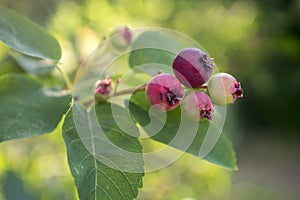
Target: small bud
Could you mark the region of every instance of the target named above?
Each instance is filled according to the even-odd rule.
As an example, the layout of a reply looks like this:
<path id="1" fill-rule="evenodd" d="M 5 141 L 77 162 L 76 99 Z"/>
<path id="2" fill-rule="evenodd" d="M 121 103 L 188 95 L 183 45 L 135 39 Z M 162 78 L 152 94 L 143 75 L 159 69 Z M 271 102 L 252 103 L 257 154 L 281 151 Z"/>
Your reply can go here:
<path id="1" fill-rule="evenodd" d="M 125 50 L 128 48 L 132 41 L 132 33 L 130 29 L 127 26 L 121 25 L 113 28 L 110 32 L 109 36 L 109 40 L 111 44 L 114 48 L 115 49 L 121 51 Z"/>
<path id="2" fill-rule="evenodd" d="M 189 94 L 183 102 L 183 108 L 185 112 L 186 112 L 188 116 L 197 121 L 205 119 L 212 120 L 212 114 L 214 110 L 213 107 L 213 105 L 208 95 L 207 95 L 203 92 L 191 92 L 193 93 Z"/>
<path id="3" fill-rule="evenodd" d="M 117 78 L 116 80 L 116 84 L 120 84 L 121 80 L 121 78 Z"/>
<path id="4" fill-rule="evenodd" d="M 113 92 L 112 81 L 109 76 L 105 76 L 107 77 L 103 80 L 98 80 L 95 85 L 96 85 L 95 90 L 95 96 L 96 100 L 100 101 L 102 102 L 107 100 L 111 96 Z"/>
<path id="5" fill-rule="evenodd" d="M 241 85 L 232 75 L 225 73 L 218 73 L 211 77 L 211 78 L 208 83 L 208 90 L 211 98 L 214 104 L 221 105 L 225 105 L 234 103 L 237 98 L 239 98 L 243 97 L 243 91 L 241 87 Z"/>
<path id="6" fill-rule="evenodd" d="M 154 105 L 153 108 L 160 111 L 169 111 L 173 109 L 178 106 L 181 102 L 183 95 L 183 91 L 182 87 L 180 83 L 176 78 L 169 74 L 164 73 L 160 73 L 162 74 L 155 75 L 148 83 L 146 87 L 146 96 L 148 100 L 151 105 Z"/>

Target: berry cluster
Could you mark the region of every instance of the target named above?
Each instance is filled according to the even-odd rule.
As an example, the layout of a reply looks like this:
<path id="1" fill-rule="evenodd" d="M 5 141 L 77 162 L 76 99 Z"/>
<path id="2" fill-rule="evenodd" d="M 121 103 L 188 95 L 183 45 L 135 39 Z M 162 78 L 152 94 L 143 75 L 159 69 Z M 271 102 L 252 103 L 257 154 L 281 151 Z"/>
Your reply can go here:
<path id="1" fill-rule="evenodd" d="M 212 120 L 212 114 L 214 111 L 214 105 L 220 105 L 222 106 L 234 103 L 236 99 L 243 96 L 243 91 L 240 84 L 232 75 L 225 73 L 218 73 L 210 77 L 215 66 L 212 59 L 204 52 L 197 48 L 186 48 L 179 52 L 174 58 L 172 66 L 175 77 L 166 73 L 160 73 L 154 76 L 149 82 L 138 89 L 146 90 L 146 98 L 153 107 L 154 109 L 167 112 L 175 108 L 182 103 L 184 111 L 193 119 L 198 121 L 204 119 Z M 132 42 L 132 31 L 126 26 L 118 26 L 111 30 L 109 41 L 109 43 L 114 50 L 126 50 Z M 117 91 L 116 89 L 120 79 L 116 80 L 115 88 L 113 88 L 111 79 L 107 76 L 104 80 L 99 80 L 95 86 L 95 93 L 96 101 L 99 102 L 106 101 L 110 96 L 134 92 L 138 88 L 133 88 L 134 90 Z M 184 92 L 183 86 L 187 90 Z"/>
<path id="2" fill-rule="evenodd" d="M 155 109 L 162 111 L 169 111 L 175 108 L 182 102 L 183 108 L 190 117 L 196 120 L 207 119 L 212 121 L 212 114 L 214 110 L 213 105 L 225 105 L 233 103 L 238 98 L 243 96 L 243 92 L 240 84 L 232 75 L 225 73 L 220 73 L 210 76 L 215 65 L 210 57 L 205 53 L 199 49 L 195 48 L 186 48 L 178 53 L 173 61 L 173 70 L 176 78 L 169 74 L 164 73 L 156 75 L 150 80 L 146 86 L 146 97 L 151 105 L 153 105 Z M 184 92 L 182 85 L 183 85 L 187 88 L 194 88 L 193 92 L 189 93 L 183 101 Z M 207 88 L 210 97 L 202 90 Z"/>

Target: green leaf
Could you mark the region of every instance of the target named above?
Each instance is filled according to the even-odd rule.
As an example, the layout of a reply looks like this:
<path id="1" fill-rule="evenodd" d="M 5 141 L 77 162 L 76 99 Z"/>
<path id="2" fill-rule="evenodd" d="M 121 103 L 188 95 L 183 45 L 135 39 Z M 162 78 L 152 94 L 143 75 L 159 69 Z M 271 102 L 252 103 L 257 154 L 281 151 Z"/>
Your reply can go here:
<path id="1" fill-rule="evenodd" d="M 5 198 L 6 199 L 13 199 L 32 200 L 33 198 L 26 194 L 24 190 L 24 184 L 22 180 L 13 172 L 11 171 L 7 171 L 6 173 L 6 177 L 3 184 L 3 190 Z"/>
<path id="2" fill-rule="evenodd" d="M 1 107 L 0 112 L 0 142 L 13 139 L 20 138 L 31 137 L 51 132 L 55 129 L 63 115 L 69 107 L 70 95 L 54 90 L 42 88 L 38 82 L 23 75 L 10 74 L 8 75 L 4 75 L 0 77 L 0 103 Z"/>
<path id="3" fill-rule="evenodd" d="M 14 11 L 4 7 L 0 5 L 0 40 L 13 49 L 19 52 L 30 56 L 35 57 L 53 60 L 58 61 L 61 56 L 61 49 L 58 42 L 55 38 L 40 27 L 36 24 L 32 22 L 24 16 Z"/>
<path id="4" fill-rule="evenodd" d="M 121 114 L 125 109 L 113 104 L 106 103 L 96 106 L 95 112 L 97 113 L 96 120 L 100 125 L 105 135 L 111 143 L 105 142 L 99 131 L 95 128 L 95 124 L 91 119 L 94 112 L 87 111 L 74 103 L 73 108 L 73 112 L 70 111 L 67 115 L 63 127 L 63 136 L 67 149 L 69 166 L 75 181 L 75 184 L 78 189 L 78 193 L 81 200 L 101 200 L 122 199 L 127 200 L 136 198 L 138 194 L 138 188 L 142 188 L 142 179 L 144 174 L 143 165 L 142 147 L 136 137 L 130 136 L 120 129 L 116 123 L 111 108 L 119 110 Z M 127 156 L 114 148 L 113 144 L 120 148 L 130 152 L 134 152 L 138 155 L 134 157 Z M 137 169 L 136 173 L 124 171 L 122 167 L 129 169 Z M 80 121 L 74 122 L 75 116 L 79 117 Z M 123 117 L 123 124 L 128 121 Z M 74 106 L 80 111 L 74 111 Z M 117 118 L 122 120 L 119 114 Z M 138 129 L 135 126 L 131 128 Z M 83 130 L 83 133 L 77 130 Z"/>
<path id="5" fill-rule="evenodd" d="M 33 74 L 39 74 L 39 75 L 43 74 L 47 74 L 51 72 L 55 67 L 54 63 L 47 59 L 42 59 L 29 56 L 20 54 L 13 56 L 17 63 L 27 72 Z"/>
<path id="6" fill-rule="evenodd" d="M 143 33 L 133 42 L 132 46 L 132 50 L 129 57 L 129 65 L 133 68 L 140 65 L 152 63 L 165 65 L 170 66 L 172 65 L 172 61 L 177 53 L 181 49 L 177 45 L 175 40 L 172 39 L 166 35 L 157 31 L 148 31 Z"/>
<path id="7" fill-rule="evenodd" d="M 130 101 L 129 108 L 132 115 L 135 120 L 144 127 L 152 123 L 157 124 L 153 127 L 163 127 L 155 134 L 151 133 L 152 130 L 145 128 L 144 129 L 152 139 L 184 151 L 191 154 L 228 169 L 237 170 L 235 154 L 231 144 L 227 137 L 223 134 L 221 134 L 217 142 L 213 147 L 209 153 L 203 157 L 199 153 L 201 148 L 204 143 L 203 142 L 210 124 L 207 120 L 199 122 L 199 124 L 185 116 L 184 112 L 181 112 L 180 106 L 171 111 L 167 113 L 166 121 L 164 123 L 163 116 L 162 118 L 163 113 L 158 112 L 150 117 L 148 113 L 150 106 L 145 97 L 145 92 L 137 92 L 132 95 Z M 181 124 L 185 124 L 185 127 L 181 133 L 177 131 L 181 129 Z M 205 140 L 213 140 L 214 138 L 209 137 Z M 194 125 L 197 124 L 197 127 Z"/>

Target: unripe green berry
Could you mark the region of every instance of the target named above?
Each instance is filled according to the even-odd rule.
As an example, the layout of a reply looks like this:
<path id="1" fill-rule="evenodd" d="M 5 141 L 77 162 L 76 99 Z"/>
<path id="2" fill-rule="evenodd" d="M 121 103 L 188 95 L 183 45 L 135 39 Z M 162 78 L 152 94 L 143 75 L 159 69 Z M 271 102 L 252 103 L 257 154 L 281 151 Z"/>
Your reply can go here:
<path id="1" fill-rule="evenodd" d="M 208 90 L 211 98 L 214 104 L 219 105 L 226 105 L 234 103 L 237 98 L 243 97 L 243 91 L 241 87 L 241 85 L 232 75 L 225 73 L 219 73 L 212 76 L 208 83 Z"/>

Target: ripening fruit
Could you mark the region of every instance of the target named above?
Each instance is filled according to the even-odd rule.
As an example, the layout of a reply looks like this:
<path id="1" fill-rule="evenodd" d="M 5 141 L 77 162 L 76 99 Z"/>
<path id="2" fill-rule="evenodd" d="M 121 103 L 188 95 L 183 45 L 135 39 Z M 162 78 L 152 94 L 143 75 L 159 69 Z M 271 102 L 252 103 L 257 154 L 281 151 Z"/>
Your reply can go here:
<path id="1" fill-rule="evenodd" d="M 237 98 L 239 98 L 243 97 L 243 91 L 241 87 L 241 85 L 232 75 L 225 73 L 219 73 L 212 76 L 208 83 L 208 90 L 211 98 L 214 104 L 221 105 L 225 105 L 234 103 Z"/>
<path id="2" fill-rule="evenodd" d="M 163 73 L 155 76 L 147 83 L 146 88 L 146 97 L 150 104 L 155 106 L 152 107 L 157 110 L 164 111 L 169 111 L 173 109 L 178 106 L 181 102 L 183 97 L 183 91 L 182 87 L 180 83 L 176 78 L 169 74 Z"/>
<path id="3" fill-rule="evenodd" d="M 125 50 L 128 48 L 132 41 L 132 33 L 128 26 L 120 25 L 115 27 L 110 31 L 109 36 L 110 37 L 109 40 L 110 42 L 114 48 L 115 49 L 120 51 Z"/>
<path id="4" fill-rule="evenodd" d="M 207 82 L 210 76 L 215 65 L 212 61 L 212 58 L 211 58 L 205 53 L 201 50 L 197 48 L 187 48 L 185 49 L 184 49 L 178 53 L 173 61 L 173 70 L 175 75 L 179 80 L 182 84 L 188 87 L 196 88 L 201 86 L 206 82 Z"/>
<path id="5" fill-rule="evenodd" d="M 186 112 L 188 116 L 197 121 L 205 119 L 212 120 L 212 114 L 214 110 L 213 107 L 213 105 L 208 95 L 203 92 L 191 92 L 193 93 L 189 94 L 183 102 L 183 108 L 185 112 Z"/>

